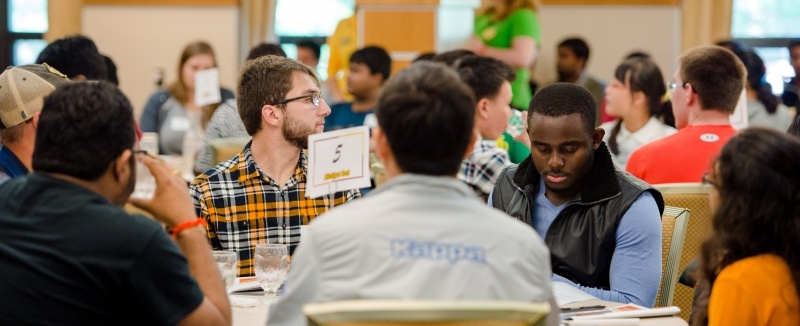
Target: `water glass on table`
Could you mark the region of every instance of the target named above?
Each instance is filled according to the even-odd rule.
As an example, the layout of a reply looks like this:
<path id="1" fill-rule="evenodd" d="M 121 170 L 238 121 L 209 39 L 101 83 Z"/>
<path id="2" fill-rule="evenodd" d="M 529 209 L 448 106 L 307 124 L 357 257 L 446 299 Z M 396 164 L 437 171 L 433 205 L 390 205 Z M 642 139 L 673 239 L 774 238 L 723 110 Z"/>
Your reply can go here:
<path id="1" fill-rule="evenodd" d="M 236 279 L 237 259 L 238 261 L 237 252 L 216 250 L 211 252 L 214 259 L 219 269 L 223 279 L 225 286 L 226 290 L 230 290 L 235 283 Z"/>
<path id="2" fill-rule="evenodd" d="M 289 256 L 287 246 L 283 244 L 257 244 L 255 251 L 255 273 L 258 281 L 266 295 L 260 303 L 264 305 L 268 305 L 277 301 L 277 291 L 284 281 L 289 269 Z"/>

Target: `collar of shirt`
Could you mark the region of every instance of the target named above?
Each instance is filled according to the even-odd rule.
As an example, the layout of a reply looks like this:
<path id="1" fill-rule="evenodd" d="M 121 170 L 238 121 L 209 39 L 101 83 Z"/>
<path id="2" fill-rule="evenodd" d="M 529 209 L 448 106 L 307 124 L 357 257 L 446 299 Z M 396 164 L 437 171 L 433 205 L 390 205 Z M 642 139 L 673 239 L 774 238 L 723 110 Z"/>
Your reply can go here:
<path id="1" fill-rule="evenodd" d="M 238 169 L 246 172 L 239 175 L 238 182 L 242 184 L 253 178 L 261 178 L 280 188 L 285 186 L 283 185 L 279 185 L 269 176 L 260 169 L 259 169 L 254 160 L 252 155 L 251 148 L 252 141 L 246 145 L 244 149 L 239 155 L 239 161 Z M 299 157 L 298 164 L 293 175 L 285 185 L 290 187 L 297 183 L 305 181 L 305 177 L 307 172 L 307 155 L 306 150 L 301 150 Z"/>
<path id="2" fill-rule="evenodd" d="M 30 172 L 27 168 L 11 150 L 4 146 L 0 150 L 0 172 L 12 178 L 22 176 L 27 174 Z"/>

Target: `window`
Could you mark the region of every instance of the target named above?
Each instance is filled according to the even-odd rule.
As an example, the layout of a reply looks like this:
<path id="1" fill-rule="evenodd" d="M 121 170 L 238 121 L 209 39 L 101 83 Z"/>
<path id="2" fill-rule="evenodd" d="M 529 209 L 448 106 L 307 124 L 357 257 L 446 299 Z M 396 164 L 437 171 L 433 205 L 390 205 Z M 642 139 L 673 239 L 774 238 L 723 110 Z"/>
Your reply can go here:
<path id="1" fill-rule="evenodd" d="M 321 79 L 327 79 L 327 67 L 329 55 L 329 50 L 325 42 L 327 37 L 333 33 L 339 21 L 354 14 L 355 0 L 278 0 L 276 10 L 275 32 L 279 37 L 281 45 L 289 58 L 297 58 L 297 52 L 296 43 L 305 40 L 309 40 L 321 45 L 321 54 L 317 70 Z"/>
<path id="2" fill-rule="evenodd" d="M 763 60 L 767 69 L 767 81 L 772 85 L 774 93 L 779 94 L 783 92 L 783 84 L 794 76 L 794 71 L 789 63 L 789 54 L 786 46 L 792 39 L 800 38 L 800 23 L 797 19 L 800 15 L 800 7 L 792 1 L 776 0 L 733 0 L 733 10 L 731 33 L 733 38 L 751 46 Z"/>
<path id="3" fill-rule="evenodd" d="M 43 35 L 48 29 L 48 0 L 2 0 L 2 8 L 0 14 L 0 21 L 5 27 L 2 37 L 3 48 L 7 50 L 0 54 L 0 63 L 3 67 L 11 65 L 18 65 L 34 63 L 38 55 L 48 43 L 42 39 Z"/>

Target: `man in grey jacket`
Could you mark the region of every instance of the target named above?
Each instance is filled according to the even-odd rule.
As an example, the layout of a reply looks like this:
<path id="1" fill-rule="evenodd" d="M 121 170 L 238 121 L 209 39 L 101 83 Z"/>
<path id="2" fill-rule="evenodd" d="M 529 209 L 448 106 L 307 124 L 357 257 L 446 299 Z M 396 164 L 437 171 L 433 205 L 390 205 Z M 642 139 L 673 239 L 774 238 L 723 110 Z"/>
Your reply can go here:
<path id="1" fill-rule="evenodd" d="M 402 71 L 387 83 L 379 99 L 376 112 L 379 128 L 373 129 L 373 140 L 378 156 L 384 164 L 389 181 L 364 198 L 335 209 L 314 221 L 294 255 L 284 294 L 270 309 L 268 325 L 305 325 L 301 306 L 311 302 L 362 299 L 510 300 L 549 302 L 552 308 L 546 324 L 557 325 L 558 315 L 552 291 L 549 252 L 541 239 L 529 226 L 485 205 L 466 184 L 455 178 L 462 160 L 470 152 L 475 141 L 474 128 L 475 101 L 471 91 L 450 68 L 438 63 L 420 62 Z"/>

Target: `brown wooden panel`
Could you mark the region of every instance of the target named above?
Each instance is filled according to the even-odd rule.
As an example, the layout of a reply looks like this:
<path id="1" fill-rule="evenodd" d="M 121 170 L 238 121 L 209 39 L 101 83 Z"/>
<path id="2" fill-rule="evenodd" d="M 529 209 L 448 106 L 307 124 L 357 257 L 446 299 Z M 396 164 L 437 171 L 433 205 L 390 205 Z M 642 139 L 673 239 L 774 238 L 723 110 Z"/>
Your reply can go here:
<path id="1" fill-rule="evenodd" d="M 393 61 L 392 64 L 392 68 L 391 75 L 393 76 L 398 72 L 404 69 L 409 66 L 412 62 L 410 61 Z"/>
<path id="2" fill-rule="evenodd" d="M 404 11 L 400 10 L 390 11 L 368 10 L 364 12 L 364 45 L 379 45 L 390 51 L 405 51 L 426 52 L 435 50 L 435 13 L 431 11 Z"/>
<path id="3" fill-rule="evenodd" d="M 240 0 L 83 0 L 84 4 L 120 5 L 238 5 Z"/>
<path id="4" fill-rule="evenodd" d="M 680 0 L 541 0 L 542 5 L 664 5 L 677 6 L 680 4 Z"/>

